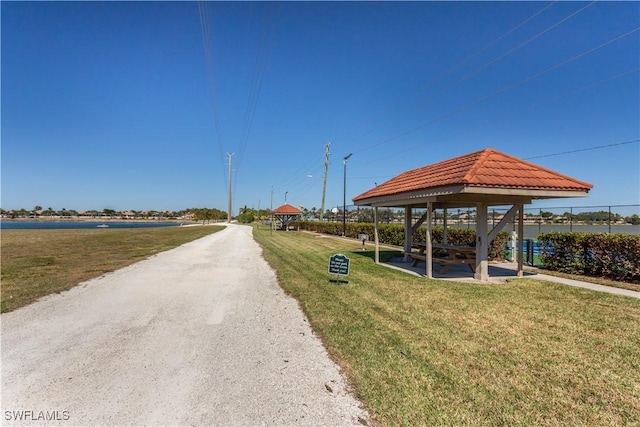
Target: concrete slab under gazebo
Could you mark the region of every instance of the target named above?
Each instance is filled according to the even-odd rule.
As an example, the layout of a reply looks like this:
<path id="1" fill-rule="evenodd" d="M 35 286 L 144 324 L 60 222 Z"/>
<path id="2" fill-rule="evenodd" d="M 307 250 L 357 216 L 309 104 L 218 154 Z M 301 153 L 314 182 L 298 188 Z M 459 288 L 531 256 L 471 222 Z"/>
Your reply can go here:
<path id="1" fill-rule="evenodd" d="M 404 247 L 405 257 L 411 253 L 413 233 L 424 223 L 427 229 L 425 254 L 426 258 L 426 278 L 432 278 L 432 214 L 435 209 L 445 209 L 444 238 L 446 244 L 446 210 L 453 208 L 476 207 L 475 279 L 484 282 L 489 281 L 488 254 L 489 245 L 500 230 L 518 216 L 518 236 L 523 236 L 523 206 L 537 199 L 585 197 L 593 186 L 589 184 L 487 147 L 482 150 L 405 172 L 351 199 L 357 206 L 374 206 L 375 235 L 375 261 L 379 264 L 378 218 L 378 208 L 383 207 L 405 208 L 405 236 Z M 512 206 L 492 230 L 488 230 L 488 210 L 489 206 Z M 519 237 L 517 276 L 523 276 L 523 239 Z M 413 225 L 411 212 L 413 208 L 426 209 L 424 215 Z"/>
<path id="2" fill-rule="evenodd" d="M 296 220 L 302 215 L 302 211 L 293 206 L 289 204 L 285 203 L 285 204 L 277 208 L 271 212 L 272 216 L 281 223 L 281 229 L 288 230 L 288 226 L 290 222 Z"/>

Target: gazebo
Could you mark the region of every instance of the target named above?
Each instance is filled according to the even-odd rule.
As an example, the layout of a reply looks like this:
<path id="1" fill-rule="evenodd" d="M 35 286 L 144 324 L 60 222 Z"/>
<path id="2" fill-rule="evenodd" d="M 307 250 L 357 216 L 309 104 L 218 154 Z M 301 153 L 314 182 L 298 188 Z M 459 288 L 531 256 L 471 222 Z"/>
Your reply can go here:
<path id="1" fill-rule="evenodd" d="M 405 172 L 351 199 L 357 206 L 374 206 L 375 230 L 375 261 L 379 264 L 378 207 L 405 208 L 405 235 L 404 246 L 405 258 L 411 251 L 413 233 L 426 222 L 426 278 L 432 278 L 432 214 L 435 209 L 445 209 L 444 238 L 446 243 L 446 210 L 451 208 L 476 207 L 475 280 L 488 281 L 488 249 L 491 242 L 500 230 L 518 215 L 518 277 L 523 275 L 523 207 L 535 199 L 585 197 L 593 186 L 589 184 L 487 147 L 482 150 Z M 512 206 L 492 230 L 488 230 L 488 206 Z M 427 209 L 421 218 L 413 225 L 411 212 L 413 208 Z"/>
<path id="2" fill-rule="evenodd" d="M 282 229 L 287 230 L 290 222 L 296 219 L 302 215 L 302 211 L 289 204 L 285 203 L 285 204 L 275 209 L 270 213 L 282 224 Z"/>

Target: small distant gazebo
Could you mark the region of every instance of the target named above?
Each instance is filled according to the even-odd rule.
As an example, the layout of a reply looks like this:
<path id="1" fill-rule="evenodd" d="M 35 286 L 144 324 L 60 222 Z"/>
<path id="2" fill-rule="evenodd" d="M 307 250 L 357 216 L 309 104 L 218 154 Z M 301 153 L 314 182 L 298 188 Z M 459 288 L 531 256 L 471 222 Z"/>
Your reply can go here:
<path id="1" fill-rule="evenodd" d="M 273 210 L 271 214 L 279 221 L 281 225 L 281 229 L 287 230 L 290 222 L 296 220 L 302 215 L 302 211 L 289 204 L 285 204 Z"/>
<path id="2" fill-rule="evenodd" d="M 488 248 L 497 233 L 519 213 L 518 224 L 518 277 L 523 275 L 523 214 L 524 204 L 530 204 L 532 200 L 586 196 L 593 186 L 589 184 L 489 148 L 427 166 L 405 172 L 353 198 L 354 204 L 374 207 L 376 252 L 375 259 L 379 263 L 378 224 L 378 207 L 405 207 L 405 238 L 404 247 L 405 255 L 411 252 L 413 233 L 425 222 L 427 229 L 426 242 L 426 277 L 432 278 L 432 244 L 431 240 L 432 212 L 436 209 L 445 209 L 444 239 L 446 239 L 446 210 L 450 208 L 475 207 L 477 212 L 476 229 L 476 240 L 475 279 L 488 282 Z M 488 206 L 512 206 L 492 230 L 488 230 Z M 412 208 L 426 208 L 425 214 L 412 225 Z"/>

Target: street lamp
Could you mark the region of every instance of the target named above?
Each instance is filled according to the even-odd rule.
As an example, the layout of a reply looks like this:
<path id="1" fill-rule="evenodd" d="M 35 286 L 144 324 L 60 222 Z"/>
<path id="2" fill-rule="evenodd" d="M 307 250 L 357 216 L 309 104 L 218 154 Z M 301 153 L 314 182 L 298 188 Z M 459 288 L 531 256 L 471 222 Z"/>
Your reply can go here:
<path id="1" fill-rule="evenodd" d="M 352 155 L 352 153 L 349 154 L 343 158 L 344 170 L 344 180 L 343 201 L 343 231 L 342 235 L 346 237 L 346 177 L 347 165 L 347 161 Z"/>

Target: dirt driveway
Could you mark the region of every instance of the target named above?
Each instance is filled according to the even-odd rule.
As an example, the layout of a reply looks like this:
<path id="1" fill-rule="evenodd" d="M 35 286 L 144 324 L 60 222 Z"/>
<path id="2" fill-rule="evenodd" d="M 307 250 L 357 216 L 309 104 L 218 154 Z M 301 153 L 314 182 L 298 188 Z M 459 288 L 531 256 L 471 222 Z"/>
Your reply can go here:
<path id="1" fill-rule="evenodd" d="M 347 392 L 341 374 L 310 329 L 295 300 L 285 296 L 246 226 L 230 225 L 224 230 L 83 284 L 65 293 L 48 297 L 34 304 L 1 316 L 2 328 L 2 425 L 344 425 L 359 424 L 359 417 L 366 418 L 357 401 Z"/>

